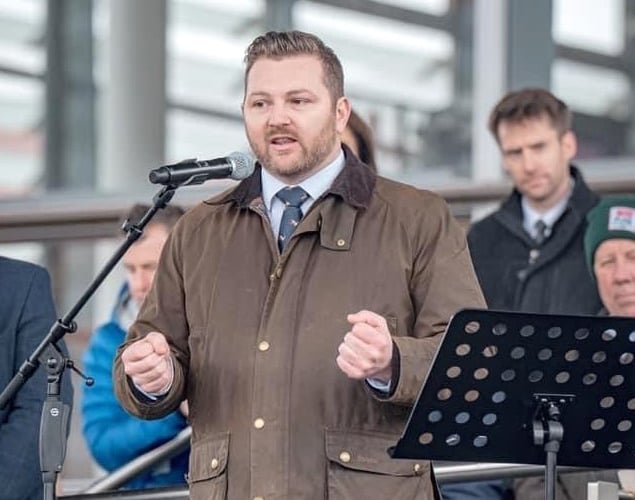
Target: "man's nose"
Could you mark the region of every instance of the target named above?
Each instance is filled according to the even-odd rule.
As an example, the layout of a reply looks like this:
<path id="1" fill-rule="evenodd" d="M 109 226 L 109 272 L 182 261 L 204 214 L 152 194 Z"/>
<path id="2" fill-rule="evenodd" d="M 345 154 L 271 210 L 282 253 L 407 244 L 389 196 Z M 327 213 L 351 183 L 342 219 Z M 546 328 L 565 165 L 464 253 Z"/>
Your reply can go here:
<path id="1" fill-rule="evenodd" d="M 283 103 L 276 103 L 271 106 L 269 115 L 268 120 L 268 125 L 276 126 L 288 124 L 290 120 L 287 108 Z"/>
<path id="2" fill-rule="evenodd" d="M 130 276 L 130 288 L 134 294 L 145 294 L 149 289 L 152 282 L 152 273 L 147 272 L 143 271 L 139 271 Z"/>
<path id="3" fill-rule="evenodd" d="M 522 165 L 523 170 L 527 172 L 533 172 L 536 168 L 537 163 L 537 159 L 535 154 L 528 150 L 524 150 L 521 155 L 521 159 Z"/>
<path id="4" fill-rule="evenodd" d="M 629 262 L 625 259 L 617 259 L 614 269 L 613 276 L 614 281 L 619 283 L 623 283 L 635 280 L 635 264 Z"/>

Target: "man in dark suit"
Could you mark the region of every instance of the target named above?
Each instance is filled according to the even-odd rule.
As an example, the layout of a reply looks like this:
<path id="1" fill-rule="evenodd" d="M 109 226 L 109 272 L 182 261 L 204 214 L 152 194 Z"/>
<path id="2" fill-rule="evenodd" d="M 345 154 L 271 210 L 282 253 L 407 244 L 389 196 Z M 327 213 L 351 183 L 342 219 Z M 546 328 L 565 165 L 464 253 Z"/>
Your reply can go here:
<path id="1" fill-rule="evenodd" d="M 571 164 L 577 152 L 577 139 L 572 126 L 572 113 L 567 104 L 545 89 L 528 88 L 507 93 L 490 113 L 489 128 L 500 149 L 503 166 L 514 186 L 509 196 L 494 213 L 475 223 L 469 230 L 468 242 L 475 269 L 489 309 L 554 314 L 596 314 L 602 306 L 594 281 L 588 274 L 583 247 L 586 215 L 598 202 L 598 197 L 586 184 L 580 170 Z M 535 500 L 544 498 L 544 477 L 517 478 L 514 482 L 515 500 Z M 566 496 L 562 474 L 558 479 L 557 499 L 580 498 Z"/>
<path id="2" fill-rule="evenodd" d="M 0 347 L 0 390 L 4 389 L 26 359 L 30 356 L 46 335 L 57 318 L 52 296 L 49 276 L 46 270 L 31 263 L 0 257 Z M 42 499 L 43 493 L 38 448 L 40 421 L 43 403 L 46 398 L 47 386 L 47 374 L 43 367 L 39 367 L 11 401 L 0 412 L 0 484 L 2 489 L 1 498 L 16 500 Z M 63 401 L 70 405 L 72 400 L 72 388 L 68 372 L 62 380 L 61 395 Z M 65 348 L 60 340 L 57 346 Z"/>

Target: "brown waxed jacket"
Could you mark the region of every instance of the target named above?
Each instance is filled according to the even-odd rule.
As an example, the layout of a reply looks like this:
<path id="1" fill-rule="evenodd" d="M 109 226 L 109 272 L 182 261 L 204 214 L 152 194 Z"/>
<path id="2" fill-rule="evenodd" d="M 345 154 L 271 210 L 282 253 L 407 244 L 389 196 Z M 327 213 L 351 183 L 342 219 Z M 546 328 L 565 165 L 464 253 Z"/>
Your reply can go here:
<path id="1" fill-rule="evenodd" d="M 345 149 L 346 166 L 327 193 L 314 203 L 295 231 L 283 254 L 279 254 L 261 196 L 260 169 L 233 189 L 195 207 L 181 218 L 166 244 L 151 291 L 116 360 L 114 375 L 117 395 L 128 410 L 143 418 L 156 418 L 176 409 L 183 398 L 188 398 L 193 431 L 189 478 L 191 499 L 266 500 L 307 499 L 429 500 L 439 498 L 428 461 L 391 459 L 385 450 L 397 442 L 451 315 L 465 307 L 485 307 L 472 266 L 463 230 L 449 213 L 446 203 L 437 195 L 376 176 Z M 396 348 L 393 382 L 389 396 L 374 391 L 363 381 L 349 379 L 336 365 L 337 349 L 349 327 L 346 314 L 368 309 L 386 317 Z M 166 334 L 174 358 L 175 378 L 168 395 L 153 403 L 132 389 L 119 358 L 123 347 L 153 330 Z"/>

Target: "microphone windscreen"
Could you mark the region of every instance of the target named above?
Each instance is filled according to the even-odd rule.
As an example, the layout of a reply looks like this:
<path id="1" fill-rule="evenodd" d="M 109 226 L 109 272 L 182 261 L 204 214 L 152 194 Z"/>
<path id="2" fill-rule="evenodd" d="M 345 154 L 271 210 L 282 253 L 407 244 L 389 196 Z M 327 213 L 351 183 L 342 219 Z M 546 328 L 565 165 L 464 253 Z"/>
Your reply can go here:
<path id="1" fill-rule="evenodd" d="M 250 154 L 239 152 L 234 152 L 227 156 L 233 166 L 233 170 L 230 176 L 233 180 L 241 180 L 247 178 L 254 172 L 255 166 L 255 160 Z"/>

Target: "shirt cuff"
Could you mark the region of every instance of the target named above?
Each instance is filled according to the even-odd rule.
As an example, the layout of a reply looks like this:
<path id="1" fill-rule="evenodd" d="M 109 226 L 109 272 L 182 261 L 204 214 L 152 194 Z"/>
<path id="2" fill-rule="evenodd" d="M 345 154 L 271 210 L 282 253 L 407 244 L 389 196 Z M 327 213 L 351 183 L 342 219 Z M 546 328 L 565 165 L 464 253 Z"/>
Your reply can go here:
<path id="1" fill-rule="evenodd" d="M 140 388 L 137 384 L 133 382 L 133 384 L 136 390 L 149 399 L 153 401 L 156 401 L 169 392 L 172 386 L 174 379 L 174 366 L 172 356 L 169 356 L 169 361 L 170 379 L 168 383 L 161 390 L 154 392 L 147 392 Z"/>
<path id="2" fill-rule="evenodd" d="M 366 381 L 372 388 L 380 392 L 387 394 L 390 392 L 391 380 L 387 382 L 374 378 L 367 378 Z"/>

